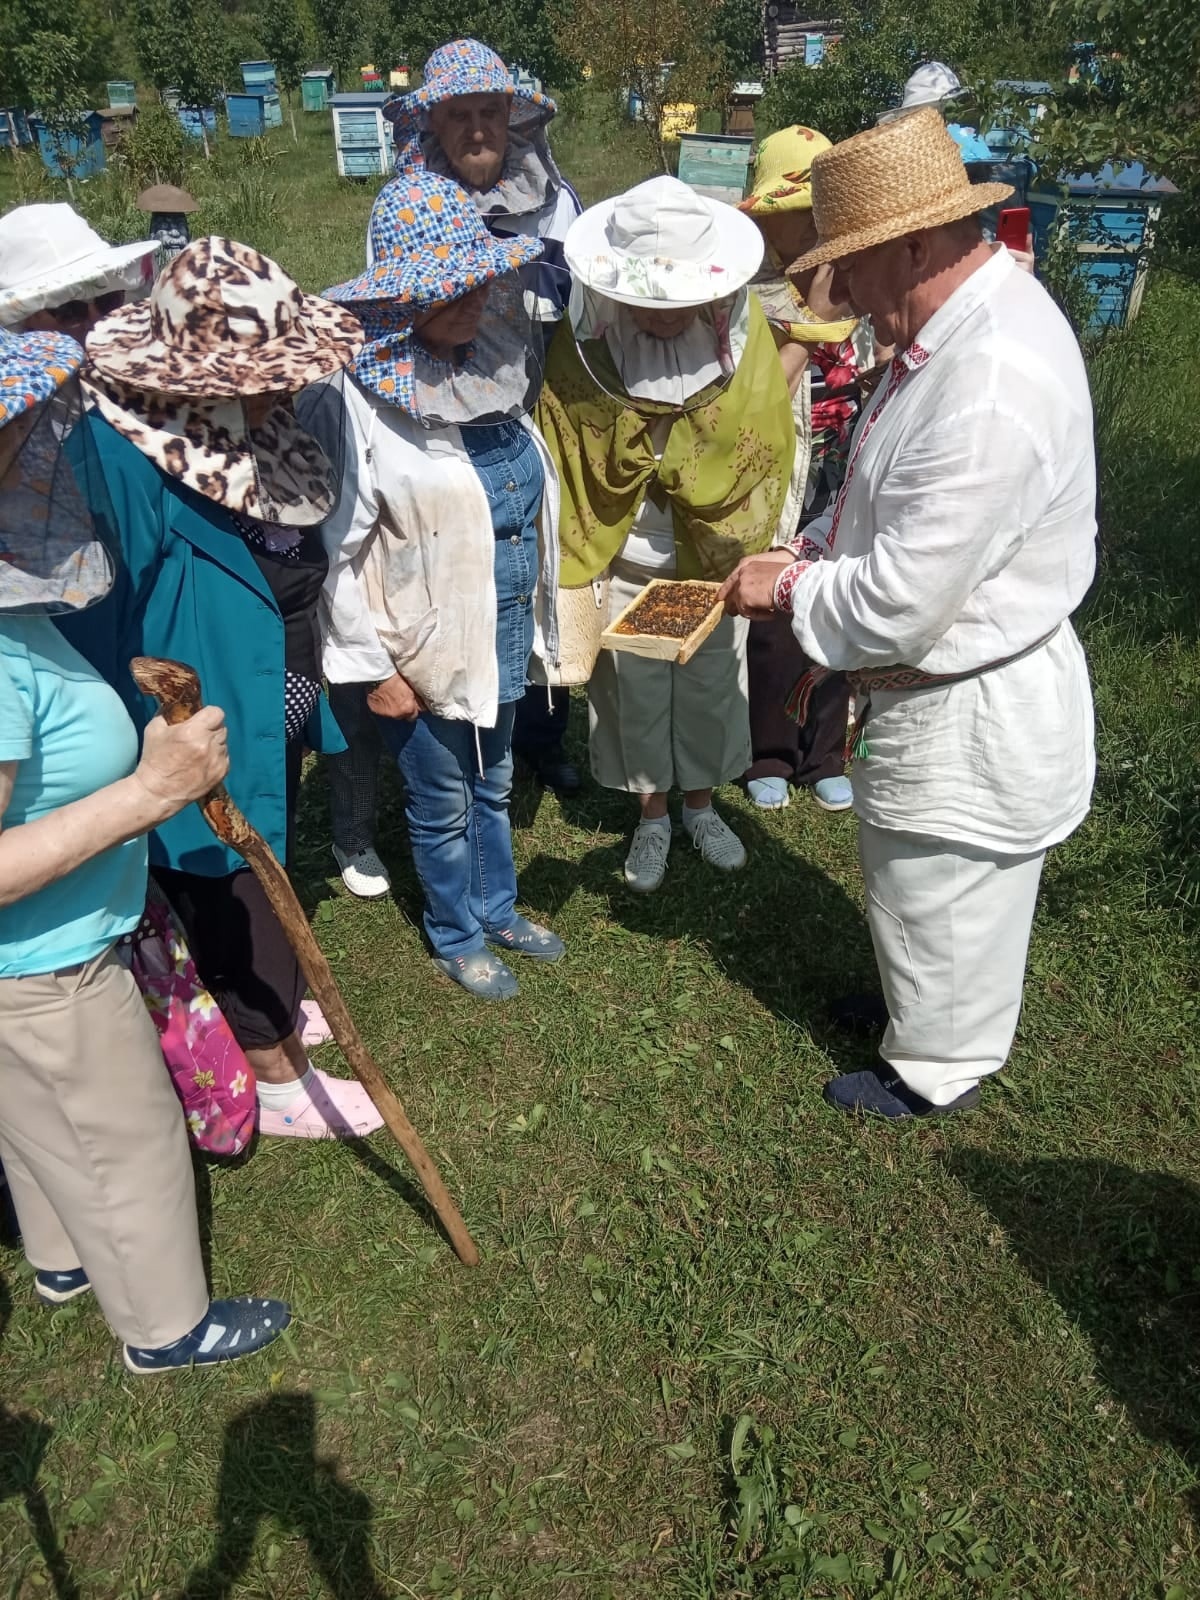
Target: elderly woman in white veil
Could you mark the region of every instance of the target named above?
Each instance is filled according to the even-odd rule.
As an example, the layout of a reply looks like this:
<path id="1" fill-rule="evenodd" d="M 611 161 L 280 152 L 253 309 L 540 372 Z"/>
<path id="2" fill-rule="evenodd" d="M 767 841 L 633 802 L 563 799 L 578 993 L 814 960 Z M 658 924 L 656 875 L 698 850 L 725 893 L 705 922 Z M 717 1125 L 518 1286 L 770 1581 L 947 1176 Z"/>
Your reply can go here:
<path id="1" fill-rule="evenodd" d="M 762 260 L 762 237 L 750 219 L 663 176 L 584 212 L 568 233 L 565 251 L 574 281 L 569 317 L 551 347 L 538 417 L 562 481 L 562 584 L 577 588 L 609 575 L 609 616 L 615 616 L 653 578 L 723 580 L 744 556 L 770 544 L 788 487 L 795 441 L 788 392 L 766 317 L 747 287 Z M 724 872 L 744 864 L 744 846 L 711 804 L 714 787 L 740 778 L 751 758 L 743 625 L 726 618 L 686 666 L 602 651 L 589 684 L 591 765 L 601 785 L 638 795 L 640 818 L 625 865 L 625 880 L 635 891 L 652 892 L 663 883 L 671 840 L 670 792 L 683 790 L 682 828 L 706 863 Z"/>

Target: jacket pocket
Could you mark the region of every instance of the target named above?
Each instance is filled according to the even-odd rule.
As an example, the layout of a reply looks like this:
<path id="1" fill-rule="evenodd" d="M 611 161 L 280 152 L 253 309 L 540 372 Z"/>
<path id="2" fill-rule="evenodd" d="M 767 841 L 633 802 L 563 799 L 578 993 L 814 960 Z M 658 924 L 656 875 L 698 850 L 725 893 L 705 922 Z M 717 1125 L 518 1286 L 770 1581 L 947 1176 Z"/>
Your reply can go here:
<path id="1" fill-rule="evenodd" d="M 403 617 L 390 617 L 378 629 L 380 639 L 398 669 L 403 673 L 407 664 L 423 653 L 437 632 L 439 615 L 438 607 L 431 607 L 423 612 Z"/>

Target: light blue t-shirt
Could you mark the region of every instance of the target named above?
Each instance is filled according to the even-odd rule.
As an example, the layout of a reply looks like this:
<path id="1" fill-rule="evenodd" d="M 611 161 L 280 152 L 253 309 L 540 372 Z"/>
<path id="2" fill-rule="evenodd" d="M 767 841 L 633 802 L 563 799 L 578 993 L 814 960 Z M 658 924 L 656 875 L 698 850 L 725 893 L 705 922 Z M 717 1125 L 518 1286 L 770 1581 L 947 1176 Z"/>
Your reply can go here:
<path id="1" fill-rule="evenodd" d="M 138 759 L 138 736 L 119 697 L 66 641 L 47 617 L 0 615 L 0 762 L 18 762 L 12 797 L 0 823 L 3 830 L 40 817 L 131 774 Z M 64 877 L 16 903 L 0 906 L 0 977 L 26 976 L 58 970 L 95 957 L 138 924 L 144 907 L 147 879 L 147 843 L 142 837 L 103 852 Z"/>

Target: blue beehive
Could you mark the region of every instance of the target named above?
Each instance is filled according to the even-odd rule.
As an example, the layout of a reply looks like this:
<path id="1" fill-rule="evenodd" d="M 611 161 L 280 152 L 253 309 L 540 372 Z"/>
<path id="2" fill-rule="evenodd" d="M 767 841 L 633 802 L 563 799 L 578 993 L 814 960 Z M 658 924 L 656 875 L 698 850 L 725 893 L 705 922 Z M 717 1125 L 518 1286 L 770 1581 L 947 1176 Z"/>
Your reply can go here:
<path id="1" fill-rule="evenodd" d="M 255 93 L 231 94 L 226 95 L 226 107 L 229 133 L 232 138 L 248 138 L 264 135 L 267 129 L 265 94 Z"/>
<path id="2" fill-rule="evenodd" d="M 275 64 L 269 61 L 247 61 L 240 64 L 245 90 L 250 93 L 278 92 L 277 70 Z"/>
<path id="3" fill-rule="evenodd" d="M 247 94 L 258 94 L 264 98 L 264 124 L 267 129 L 282 125 L 282 110 L 279 95 L 276 65 L 269 61 L 251 61 L 241 63 L 244 87 Z"/>
<path id="4" fill-rule="evenodd" d="M 29 126 L 37 141 L 44 167 L 54 176 L 83 179 L 102 171 L 107 164 L 102 133 L 102 118 L 98 112 L 92 111 L 84 114 L 77 119 L 71 131 L 54 132 L 37 116 L 29 117 Z"/>
<path id="5" fill-rule="evenodd" d="M 359 178 L 382 175 L 390 170 L 392 153 L 391 130 L 383 115 L 383 107 L 391 97 L 388 93 L 351 92 L 332 94 L 329 101 L 332 113 L 339 176 Z"/>
<path id="6" fill-rule="evenodd" d="M 1090 325 L 1092 329 L 1124 326 L 1135 318 L 1141 306 L 1152 245 L 1163 198 L 1179 192 L 1170 181 L 1148 175 L 1140 162 L 1120 168 L 1109 163 L 1097 173 L 1068 177 L 1057 184 L 1040 182 L 1029 193 L 1036 253 L 1040 257 L 1065 236 L 1080 258 L 1083 275 L 1096 301 Z"/>
<path id="7" fill-rule="evenodd" d="M 176 104 L 175 114 L 185 134 L 189 137 L 198 141 L 202 139 L 202 130 L 210 134 L 216 134 L 216 111 L 212 108 L 183 107 Z M 164 102 L 169 91 L 164 91 Z"/>

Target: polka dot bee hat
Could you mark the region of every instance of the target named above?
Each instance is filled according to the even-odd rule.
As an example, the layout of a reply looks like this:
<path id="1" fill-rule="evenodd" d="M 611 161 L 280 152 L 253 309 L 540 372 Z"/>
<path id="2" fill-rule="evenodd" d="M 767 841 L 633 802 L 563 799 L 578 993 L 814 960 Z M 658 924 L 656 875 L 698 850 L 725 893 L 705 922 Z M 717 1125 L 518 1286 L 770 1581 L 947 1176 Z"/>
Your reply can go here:
<path id="1" fill-rule="evenodd" d="M 50 398 L 78 372 L 83 360 L 83 350 L 73 339 L 63 335 L 42 332 L 16 335 L 0 328 L 0 427 Z"/>
<path id="2" fill-rule="evenodd" d="M 416 313 L 455 301 L 499 277 L 537 260 L 544 250 L 540 240 L 529 236 L 493 237 L 466 193 L 457 183 L 422 170 L 405 174 L 387 183 L 378 196 L 369 222 L 373 265 L 355 279 L 325 290 L 325 299 L 351 305 L 366 331 L 368 341 L 352 366 L 356 376 L 367 387 L 403 409 L 415 410 L 412 323 Z"/>
<path id="3" fill-rule="evenodd" d="M 433 51 L 425 63 L 422 86 L 386 103 L 383 114 L 394 125 L 397 150 L 403 150 L 425 127 L 429 107 L 463 95 L 502 93 L 509 98 L 509 127 L 525 130 L 554 118 L 557 108 L 553 99 L 539 90 L 521 86 L 496 52 L 478 40 L 466 38 L 453 41 Z M 410 161 L 397 159 L 397 167 L 408 165 Z"/>

